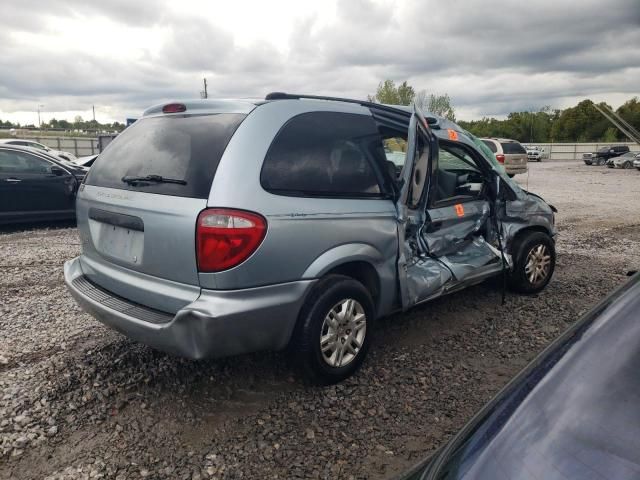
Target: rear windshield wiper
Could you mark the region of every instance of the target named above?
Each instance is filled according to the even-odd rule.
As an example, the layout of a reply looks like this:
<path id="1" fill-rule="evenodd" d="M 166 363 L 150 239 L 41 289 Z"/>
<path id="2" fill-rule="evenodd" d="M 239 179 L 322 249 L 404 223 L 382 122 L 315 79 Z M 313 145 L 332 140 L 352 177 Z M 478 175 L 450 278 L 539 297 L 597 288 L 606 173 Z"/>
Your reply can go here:
<path id="1" fill-rule="evenodd" d="M 184 180 L 176 179 L 164 177 L 159 175 L 152 174 L 145 176 L 124 176 L 121 180 L 127 184 L 131 184 L 141 182 L 171 183 L 185 185 L 188 183 Z"/>

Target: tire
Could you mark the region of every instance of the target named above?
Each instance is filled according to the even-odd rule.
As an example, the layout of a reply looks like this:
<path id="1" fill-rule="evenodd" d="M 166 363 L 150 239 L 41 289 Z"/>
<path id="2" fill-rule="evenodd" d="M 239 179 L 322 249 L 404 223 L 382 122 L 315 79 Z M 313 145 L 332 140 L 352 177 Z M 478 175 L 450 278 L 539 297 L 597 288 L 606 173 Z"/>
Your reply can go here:
<path id="1" fill-rule="evenodd" d="M 604 165 L 606 162 L 606 161 L 603 157 L 599 157 L 598 156 L 596 165 L 600 166 Z"/>
<path id="2" fill-rule="evenodd" d="M 633 166 L 632 165 L 630 162 L 626 162 L 623 164 L 623 168 L 625 169 L 629 169 Z"/>
<path id="3" fill-rule="evenodd" d="M 349 277 L 338 275 L 329 275 L 318 282 L 303 305 L 290 346 L 296 365 L 301 367 L 311 381 L 318 384 L 327 385 L 339 382 L 349 377 L 360 367 L 369 349 L 374 320 L 375 308 L 369 291 L 359 282 Z M 354 315 L 344 321 L 350 323 L 341 323 L 340 313 L 351 307 Z M 322 337 L 333 339 L 324 342 L 325 348 L 321 347 Z"/>
<path id="4" fill-rule="evenodd" d="M 553 275 L 556 261 L 556 255 L 554 242 L 548 234 L 535 231 L 527 232 L 516 238 L 512 251 L 514 262 L 514 266 L 509 275 L 509 285 L 511 289 L 519 293 L 528 294 L 538 293 L 546 287 Z M 530 261 L 532 261 L 534 269 L 532 272 Z"/>

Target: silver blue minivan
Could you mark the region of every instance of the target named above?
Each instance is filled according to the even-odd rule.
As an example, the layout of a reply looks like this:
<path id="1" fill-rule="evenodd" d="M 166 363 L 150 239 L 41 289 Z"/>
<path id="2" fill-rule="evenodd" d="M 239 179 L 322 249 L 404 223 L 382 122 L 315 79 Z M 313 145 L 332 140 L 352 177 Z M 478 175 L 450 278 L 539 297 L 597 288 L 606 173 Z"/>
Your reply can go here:
<path id="1" fill-rule="evenodd" d="M 83 254 L 65 264 L 65 282 L 78 303 L 98 320 L 136 340 L 165 351 L 195 359 L 288 348 L 296 360 L 314 379 L 327 384 L 351 376 L 365 358 L 376 319 L 502 274 L 513 291 L 537 293 L 551 280 L 555 264 L 554 208 L 513 182 L 481 141 L 452 122 L 412 107 L 397 107 L 347 99 L 274 93 L 261 100 L 203 100 L 167 103 L 153 107 L 115 139 L 97 159 L 77 193 L 77 219 Z"/>

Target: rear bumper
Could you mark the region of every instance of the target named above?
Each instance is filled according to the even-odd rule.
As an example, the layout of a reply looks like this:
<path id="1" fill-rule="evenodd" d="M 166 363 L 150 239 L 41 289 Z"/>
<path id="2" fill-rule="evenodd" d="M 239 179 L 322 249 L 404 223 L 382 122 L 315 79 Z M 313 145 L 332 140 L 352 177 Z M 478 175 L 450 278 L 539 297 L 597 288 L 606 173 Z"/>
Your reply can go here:
<path id="1" fill-rule="evenodd" d="M 506 173 L 509 174 L 513 174 L 511 175 L 526 173 L 528 168 L 526 162 L 522 165 L 509 165 L 505 164 L 504 167 Z"/>
<path id="2" fill-rule="evenodd" d="M 129 301 L 89 282 L 83 274 L 79 257 L 65 263 L 64 270 L 65 282 L 71 294 L 82 308 L 104 324 L 135 340 L 160 350 L 193 359 L 227 356 L 263 350 L 280 350 L 286 346 L 290 338 L 306 294 L 315 280 L 302 281 L 231 291 L 202 290 L 198 299 L 178 311 L 175 315 L 157 311 Z"/>

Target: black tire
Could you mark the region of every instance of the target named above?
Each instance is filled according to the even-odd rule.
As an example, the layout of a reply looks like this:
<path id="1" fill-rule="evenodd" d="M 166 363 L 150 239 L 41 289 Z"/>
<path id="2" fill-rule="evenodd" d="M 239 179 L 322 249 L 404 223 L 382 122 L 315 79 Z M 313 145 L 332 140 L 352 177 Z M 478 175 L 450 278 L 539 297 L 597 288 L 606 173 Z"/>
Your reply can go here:
<path id="1" fill-rule="evenodd" d="M 537 162 L 541 162 L 542 160 L 543 159 L 539 158 L 538 157 Z"/>
<path id="2" fill-rule="evenodd" d="M 632 168 L 632 166 L 631 162 L 624 162 L 623 167 L 624 169 L 628 169 Z"/>
<path id="3" fill-rule="evenodd" d="M 526 232 L 517 237 L 511 250 L 513 256 L 514 264 L 513 270 L 509 273 L 509 287 L 514 291 L 525 294 L 532 294 L 537 293 L 544 289 L 552 277 L 554 272 L 556 260 L 556 255 L 554 242 L 548 234 L 541 232 L 535 231 L 533 232 Z M 549 267 L 545 271 L 544 276 L 540 278 L 535 278 L 531 280 L 530 273 L 527 269 L 530 254 L 538 255 L 543 252 L 549 256 L 549 261 L 544 263 Z M 541 246 L 542 250 L 537 251 Z"/>
<path id="4" fill-rule="evenodd" d="M 601 157 L 598 157 L 597 159 L 597 163 L 595 163 L 599 166 L 605 165 L 606 161 L 605 158 Z"/>
<path id="5" fill-rule="evenodd" d="M 349 277 L 338 275 L 330 275 L 320 280 L 306 300 L 302 308 L 290 346 L 290 350 L 296 363 L 314 383 L 325 385 L 336 383 L 348 378 L 360 367 L 369 349 L 373 327 L 375 311 L 373 301 L 369 292 L 361 283 Z M 326 360 L 321 348 L 320 342 L 324 328 L 332 328 L 324 322 L 334 308 L 338 308 L 340 303 L 348 299 L 355 300 L 363 310 L 365 326 L 361 345 L 356 354 L 349 352 L 345 355 L 354 355 L 348 359 L 347 365 L 333 366 L 329 364 L 332 358 L 336 361 L 331 351 L 331 358 Z M 355 328 L 351 334 L 351 330 L 343 330 L 340 336 L 342 345 L 346 345 L 344 338 L 351 338 L 357 334 Z M 351 340 L 345 340 L 353 347 Z M 335 344 L 339 345 L 336 338 Z M 349 327 L 341 326 L 341 329 Z"/>

